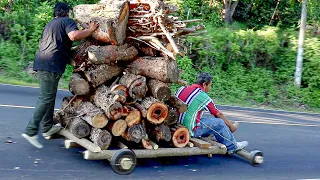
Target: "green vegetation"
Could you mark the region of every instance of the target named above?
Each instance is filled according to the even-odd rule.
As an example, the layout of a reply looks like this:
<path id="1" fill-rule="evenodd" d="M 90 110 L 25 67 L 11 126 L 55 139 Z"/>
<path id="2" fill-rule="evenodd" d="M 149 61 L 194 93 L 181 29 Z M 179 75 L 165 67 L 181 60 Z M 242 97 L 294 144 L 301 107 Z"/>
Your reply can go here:
<path id="1" fill-rule="evenodd" d="M 277 0 L 240 0 L 233 15 L 233 21 L 231 25 L 223 23 L 223 0 L 186 0 L 182 2 L 171 0 L 171 2 L 179 4 L 180 10 L 176 15 L 184 19 L 202 18 L 208 32 L 201 36 L 190 36 L 185 44 L 188 48 L 187 56 L 178 59 L 179 66 L 184 70 L 182 77 L 190 83 L 194 82 L 196 73 L 203 71 L 210 72 L 214 77 L 214 83 L 210 95 L 220 104 L 240 105 L 271 108 L 277 108 L 301 111 L 303 110 L 320 112 L 320 18 L 319 2 L 315 0 L 309 0 L 308 13 L 308 24 L 305 42 L 302 87 L 298 89 L 294 87 L 293 82 L 297 52 L 298 33 L 299 27 L 301 4 L 295 0 L 283 0 L 277 5 Z M 0 82 L 16 84 L 37 84 L 37 80 L 25 71 L 33 60 L 43 28 L 48 21 L 52 19 L 52 8 L 56 1 L 46 1 L 30 0 L 27 5 L 21 1 L 0 1 Z M 68 66 L 60 84 L 60 88 L 67 88 L 67 83 L 73 68 Z M 73 6 L 78 4 L 99 2 L 86 0 L 70 1 L 66 1 Z M 176 84 L 173 89 L 177 88 Z"/>

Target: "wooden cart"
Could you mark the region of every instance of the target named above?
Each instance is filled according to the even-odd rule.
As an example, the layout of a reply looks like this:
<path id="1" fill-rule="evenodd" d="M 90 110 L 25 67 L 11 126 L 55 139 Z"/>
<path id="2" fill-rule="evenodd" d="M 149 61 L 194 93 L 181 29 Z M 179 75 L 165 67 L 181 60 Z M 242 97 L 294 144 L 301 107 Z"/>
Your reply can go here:
<path id="1" fill-rule="evenodd" d="M 134 169 L 136 165 L 137 158 L 146 158 L 169 157 L 182 156 L 203 155 L 207 155 L 211 158 L 213 154 L 226 154 L 227 150 L 226 146 L 217 142 L 213 141 L 203 141 L 205 140 L 191 138 L 191 142 L 193 142 L 195 147 L 190 146 L 182 148 L 160 148 L 156 150 L 140 149 L 128 149 L 124 144 L 118 143 L 119 149 L 109 150 L 102 150 L 97 146 L 88 140 L 86 139 L 80 139 L 74 136 L 69 130 L 65 129 L 61 129 L 57 134 L 62 136 L 65 140 L 65 146 L 67 149 L 75 147 L 82 147 L 86 149 L 83 154 L 84 159 L 89 160 L 108 160 L 114 172 L 125 175 L 126 174 L 130 174 Z M 49 137 L 46 139 L 53 139 L 56 137 Z"/>

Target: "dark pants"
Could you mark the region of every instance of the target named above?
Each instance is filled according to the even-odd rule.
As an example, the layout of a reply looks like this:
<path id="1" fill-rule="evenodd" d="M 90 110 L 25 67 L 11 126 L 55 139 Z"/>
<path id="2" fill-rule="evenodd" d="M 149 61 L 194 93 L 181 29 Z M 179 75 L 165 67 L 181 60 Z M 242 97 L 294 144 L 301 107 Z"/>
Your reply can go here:
<path id="1" fill-rule="evenodd" d="M 42 120 L 42 131 L 45 132 L 49 131 L 50 129 L 53 125 L 53 116 L 55 101 L 57 90 L 59 80 L 61 76 L 61 74 L 54 73 L 46 71 L 38 71 L 37 75 L 40 81 L 40 94 L 38 100 L 36 104 L 35 109 L 33 116 L 28 125 L 24 133 L 30 136 L 38 135 L 39 127 Z"/>

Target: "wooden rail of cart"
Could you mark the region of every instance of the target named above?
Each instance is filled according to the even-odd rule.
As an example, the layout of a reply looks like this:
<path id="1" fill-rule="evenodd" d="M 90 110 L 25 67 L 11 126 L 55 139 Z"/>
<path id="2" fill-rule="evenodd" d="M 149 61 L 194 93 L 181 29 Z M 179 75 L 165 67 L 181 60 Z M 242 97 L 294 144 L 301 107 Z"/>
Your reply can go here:
<path id="1" fill-rule="evenodd" d="M 65 129 L 61 129 L 57 134 L 62 136 L 65 140 L 64 144 L 67 150 L 74 147 L 82 147 L 86 149 L 83 153 L 83 158 L 87 160 L 108 160 L 114 172 L 121 174 L 130 174 L 134 169 L 136 165 L 137 158 L 147 158 L 170 157 L 184 156 L 201 155 L 207 155 L 210 157 L 215 154 L 226 154 L 227 151 L 226 146 L 217 142 L 208 140 L 206 141 L 200 139 L 190 138 L 191 145 L 183 148 L 160 148 L 155 150 L 143 149 L 130 149 L 125 145 L 121 143 L 118 144 L 119 149 L 102 150 L 96 145 L 86 139 L 80 139 L 74 136 L 69 130 Z M 193 143 L 194 147 L 191 147 Z M 48 137 L 51 138 L 56 138 L 54 137 Z"/>

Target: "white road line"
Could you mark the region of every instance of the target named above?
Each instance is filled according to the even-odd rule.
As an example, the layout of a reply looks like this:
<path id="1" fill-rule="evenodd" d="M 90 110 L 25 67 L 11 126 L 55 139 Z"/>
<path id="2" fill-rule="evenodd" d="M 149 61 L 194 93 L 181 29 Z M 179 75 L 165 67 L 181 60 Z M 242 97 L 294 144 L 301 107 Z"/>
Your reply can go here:
<path id="1" fill-rule="evenodd" d="M 34 109 L 35 107 L 30 106 L 26 106 L 14 105 L 0 104 L 0 107 L 3 107 L 16 108 L 30 109 Z M 60 110 L 58 109 L 53 109 L 56 110 Z"/>
<path id="2" fill-rule="evenodd" d="M 11 86 L 15 87 L 19 87 L 30 88 L 39 89 L 39 87 L 28 86 L 18 85 L 6 84 L 0 83 L 0 85 Z M 69 90 L 63 89 L 57 89 L 60 91 L 68 91 L 69 93 Z"/>

